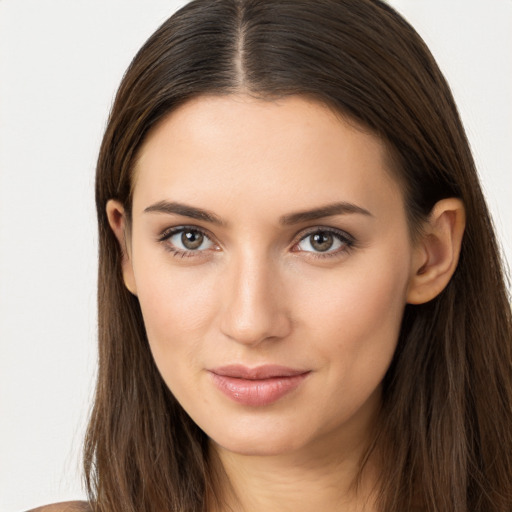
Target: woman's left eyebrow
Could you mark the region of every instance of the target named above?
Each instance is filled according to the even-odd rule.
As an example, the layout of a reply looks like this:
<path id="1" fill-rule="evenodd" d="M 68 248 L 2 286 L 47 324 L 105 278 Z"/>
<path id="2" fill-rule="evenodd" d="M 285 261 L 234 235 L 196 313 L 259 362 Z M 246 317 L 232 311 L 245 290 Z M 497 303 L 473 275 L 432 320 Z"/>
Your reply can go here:
<path id="1" fill-rule="evenodd" d="M 367 216 L 373 217 L 370 211 L 351 203 L 345 202 L 338 202 L 295 213 L 288 214 L 280 217 L 280 223 L 284 225 L 291 225 L 335 215 L 346 214 L 361 214 Z"/>

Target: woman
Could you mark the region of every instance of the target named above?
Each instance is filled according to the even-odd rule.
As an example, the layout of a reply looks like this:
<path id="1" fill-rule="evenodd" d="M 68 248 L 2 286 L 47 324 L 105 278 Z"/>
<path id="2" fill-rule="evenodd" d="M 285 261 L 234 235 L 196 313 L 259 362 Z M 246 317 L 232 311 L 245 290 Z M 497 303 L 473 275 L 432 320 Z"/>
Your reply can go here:
<path id="1" fill-rule="evenodd" d="M 218 0 L 195 0 L 171 17 L 138 52 L 120 86 L 101 148 L 97 171 L 97 202 L 100 236 L 99 314 L 100 362 L 96 399 L 86 442 L 85 469 L 92 511 L 340 510 L 347 511 L 508 511 L 512 509 L 512 340 L 511 313 L 492 227 L 465 136 L 449 88 L 421 39 L 390 7 L 376 0 Z"/>

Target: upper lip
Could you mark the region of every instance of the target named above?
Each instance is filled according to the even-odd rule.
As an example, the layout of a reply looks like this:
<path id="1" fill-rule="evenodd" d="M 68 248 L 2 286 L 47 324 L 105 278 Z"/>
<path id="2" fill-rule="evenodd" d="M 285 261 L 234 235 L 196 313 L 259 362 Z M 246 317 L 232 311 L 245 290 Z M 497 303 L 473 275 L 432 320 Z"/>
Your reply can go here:
<path id="1" fill-rule="evenodd" d="M 263 365 L 252 368 L 237 364 L 233 364 L 215 368 L 210 370 L 214 374 L 221 376 L 244 379 L 251 380 L 256 380 L 280 377 L 290 377 L 308 373 L 309 370 L 289 368 L 289 367 L 278 365 Z"/>

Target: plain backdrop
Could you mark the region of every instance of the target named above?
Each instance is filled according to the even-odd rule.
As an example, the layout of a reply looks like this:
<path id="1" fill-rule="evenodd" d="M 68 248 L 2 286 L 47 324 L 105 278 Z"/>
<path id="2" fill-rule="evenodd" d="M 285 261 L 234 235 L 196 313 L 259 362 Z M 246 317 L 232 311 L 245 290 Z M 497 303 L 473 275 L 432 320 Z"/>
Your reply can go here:
<path id="1" fill-rule="evenodd" d="M 80 469 L 81 444 L 93 390 L 96 367 L 96 233 L 93 196 L 93 178 L 96 155 L 115 90 L 131 58 L 149 35 L 185 1 L 139 0 L 0 0 L 0 512 L 16 512 L 51 502 L 83 498 Z M 512 0 L 394 0 L 389 3 L 402 12 L 423 36 L 449 80 L 461 111 L 503 247 L 512 262 L 512 48 Z"/>

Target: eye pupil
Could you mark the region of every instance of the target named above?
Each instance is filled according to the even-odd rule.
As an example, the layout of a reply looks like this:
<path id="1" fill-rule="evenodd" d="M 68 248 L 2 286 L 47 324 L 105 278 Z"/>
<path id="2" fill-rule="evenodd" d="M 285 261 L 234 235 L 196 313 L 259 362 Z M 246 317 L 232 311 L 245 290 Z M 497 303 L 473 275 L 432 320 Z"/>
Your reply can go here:
<path id="1" fill-rule="evenodd" d="M 204 237 L 200 232 L 196 231 L 184 231 L 181 236 L 181 241 L 184 247 L 190 250 L 197 249 L 203 243 Z"/>
<path id="2" fill-rule="evenodd" d="M 311 236 L 311 246 L 316 250 L 320 252 L 324 252 L 328 250 L 332 247 L 334 240 L 332 234 L 325 232 L 320 232 Z"/>

